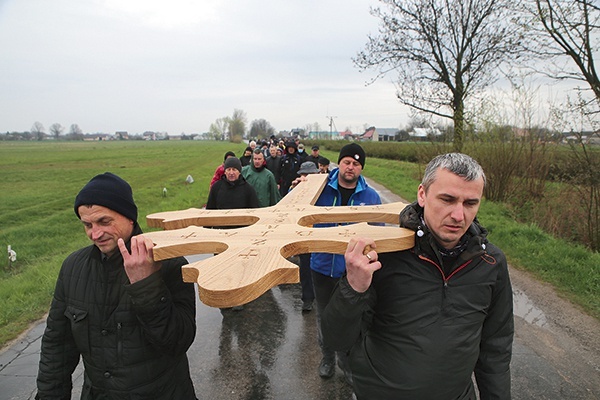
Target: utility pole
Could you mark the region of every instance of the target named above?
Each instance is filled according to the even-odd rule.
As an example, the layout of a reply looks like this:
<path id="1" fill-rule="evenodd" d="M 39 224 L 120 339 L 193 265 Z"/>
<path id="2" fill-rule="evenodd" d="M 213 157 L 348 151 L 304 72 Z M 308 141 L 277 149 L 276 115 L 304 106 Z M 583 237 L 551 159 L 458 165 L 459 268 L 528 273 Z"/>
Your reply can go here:
<path id="1" fill-rule="evenodd" d="M 337 133 L 337 127 L 336 127 L 335 126 L 334 119 L 335 118 L 337 118 L 337 116 L 327 116 L 325 117 L 329 119 L 329 127 L 330 129 L 329 140 L 331 140 L 333 136 L 332 137 L 333 128 L 334 126 L 335 128 Z"/>

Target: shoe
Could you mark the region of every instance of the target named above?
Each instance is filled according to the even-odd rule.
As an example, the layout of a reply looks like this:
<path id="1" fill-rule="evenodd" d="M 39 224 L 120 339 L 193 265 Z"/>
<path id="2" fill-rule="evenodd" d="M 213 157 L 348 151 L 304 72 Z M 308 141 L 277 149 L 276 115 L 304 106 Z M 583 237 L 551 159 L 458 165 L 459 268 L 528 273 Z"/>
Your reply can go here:
<path id="1" fill-rule="evenodd" d="M 302 306 L 302 310 L 303 312 L 307 312 L 312 311 L 313 307 L 313 301 L 304 301 Z"/>
<path id="2" fill-rule="evenodd" d="M 319 376 L 322 378 L 330 378 L 334 375 L 335 371 L 335 364 L 334 360 L 331 360 L 324 358 L 321 361 L 319 368 Z"/>

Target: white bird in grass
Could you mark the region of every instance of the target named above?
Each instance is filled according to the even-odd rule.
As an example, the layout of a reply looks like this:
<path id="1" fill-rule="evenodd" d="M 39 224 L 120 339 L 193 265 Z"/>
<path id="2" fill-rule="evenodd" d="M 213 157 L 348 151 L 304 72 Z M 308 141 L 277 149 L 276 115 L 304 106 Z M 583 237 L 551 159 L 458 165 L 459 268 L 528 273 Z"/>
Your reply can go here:
<path id="1" fill-rule="evenodd" d="M 10 263 L 15 262 L 17 259 L 17 254 L 13 249 L 12 251 L 11 245 L 8 245 L 8 258 Z"/>

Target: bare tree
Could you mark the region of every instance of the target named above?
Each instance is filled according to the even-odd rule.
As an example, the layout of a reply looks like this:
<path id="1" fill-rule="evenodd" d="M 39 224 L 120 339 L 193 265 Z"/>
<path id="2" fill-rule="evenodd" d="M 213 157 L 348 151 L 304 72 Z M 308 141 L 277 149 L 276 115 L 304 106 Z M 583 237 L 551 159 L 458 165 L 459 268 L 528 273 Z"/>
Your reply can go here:
<path id="1" fill-rule="evenodd" d="M 530 0 L 524 3 L 529 14 L 533 16 L 533 21 L 526 19 L 523 26 L 530 33 L 529 37 L 532 44 L 530 51 L 551 61 L 543 63 L 545 74 L 553 79 L 562 80 L 570 79 L 587 83 L 593 94 L 593 99 L 587 102 L 586 106 L 595 104 L 591 112 L 600 113 L 600 79 L 594 62 L 600 58 L 600 3 L 596 0 Z"/>
<path id="2" fill-rule="evenodd" d="M 83 138 L 83 133 L 81 129 L 78 125 L 79 124 L 72 124 L 69 129 L 68 138 L 71 140 L 82 140 Z"/>
<path id="3" fill-rule="evenodd" d="M 59 123 L 55 123 L 50 126 L 50 132 L 57 141 L 64 130 L 64 127 Z"/>
<path id="4" fill-rule="evenodd" d="M 43 140 L 44 136 L 45 136 L 44 127 L 42 123 L 37 121 L 32 125 L 31 132 L 37 139 L 39 141 Z"/>
<path id="5" fill-rule="evenodd" d="M 246 131 L 246 126 L 247 120 L 246 115 L 244 111 L 239 109 L 234 109 L 233 115 L 230 120 L 229 126 L 230 140 L 234 142 L 240 142 L 244 136 Z"/>
<path id="6" fill-rule="evenodd" d="M 499 65 L 509 63 L 519 56 L 520 32 L 510 24 L 512 11 L 509 5 L 512 0 L 380 0 L 386 8 L 373 8 L 370 13 L 380 19 L 379 35 L 369 36 L 366 48 L 353 60 L 360 69 L 376 69 L 378 74 L 376 79 L 393 71 L 397 74 L 397 96 L 400 102 L 418 111 L 452 119 L 454 124 L 454 148 L 459 152 L 463 146 L 465 113 L 465 101 L 495 82 Z"/>
<path id="7" fill-rule="evenodd" d="M 314 131 L 314 132 L 318 132 L 318 130 L 313 129 L 313 124 L 311 123 L 307 124 L 306 124 L 303 129 L 304 129 L 305 133 L 306 131 L 308 135 L 309 134 Z"/>
<path id="8" fill-rule="evenodd" d="M 228 117 L 218 118 L 213 124 L 210 125 L 209 132 L 214 140 L 225 140 L 228 130 L 230 118 Z"/>
<path id="9" fill-rule="evenodd" d="M 260 139 L 267 138 L 274 134 L 275 130 L 269 122 L 264 119 L 260 119 L 258 120 L 254 120 L 251 125 L 250 133 L 250 137 Z"/>

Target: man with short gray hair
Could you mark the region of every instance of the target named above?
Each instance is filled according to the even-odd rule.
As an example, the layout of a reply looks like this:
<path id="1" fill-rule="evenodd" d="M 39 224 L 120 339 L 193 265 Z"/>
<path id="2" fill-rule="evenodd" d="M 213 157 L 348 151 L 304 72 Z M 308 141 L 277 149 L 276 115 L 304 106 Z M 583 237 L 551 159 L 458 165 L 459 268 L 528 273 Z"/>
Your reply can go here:
<path id="1" fill-rule="evenodd" d="M 476 399 L 476 391 L 472 378 L 474 374 L 481 399 L 511 399 L 510 365 L 514 330 L 512 292 L 506 259 L 502 251 L 487 241 L 487 232 L 476 219 L 485 185 L 485 175 L 480 165 L 469 156 L 457 152 L 436 156 L 428 165 L 417 193 L 418 200 L 404 209 L 400 216 L 400 226 L 416 231 L 415 245 L 412 249 L 390 253 L 378 254 L 373 240 L 364 238 L 351 239 L 345 254 L 346 274 L 341 279 L 322 317 L 322 332 L 325 343 L 336 350 L 349 352 L 349 362 L 356 398 L 361 399 Z"/>

